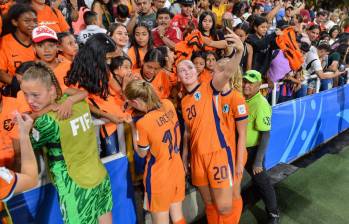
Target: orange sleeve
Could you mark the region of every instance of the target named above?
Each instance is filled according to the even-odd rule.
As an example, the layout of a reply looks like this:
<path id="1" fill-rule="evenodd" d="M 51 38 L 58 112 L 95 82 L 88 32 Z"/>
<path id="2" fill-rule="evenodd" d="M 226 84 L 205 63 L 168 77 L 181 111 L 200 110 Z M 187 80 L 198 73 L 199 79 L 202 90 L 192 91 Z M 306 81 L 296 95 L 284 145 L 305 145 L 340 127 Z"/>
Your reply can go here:
<path id="1" fill-rule="evenodd" d="M 145 124 L 143 124 L 142 120 L 144 118 L 140 118 L 142 119 L 140 120 L 136 122 L 137 136 L 137 144 L 140 150 L 141 149 L 143 151 L 149 151 L 150 149 L 150 145 L 148 137 L 148 134 L 146 130 Z"/>
<path id="2" fill-rule="evenodd" d="M 10 199 L 14 192 L 17 180 L 17 176 L 16 175 L 13 171 L 9 170 L 4 167 L 0 167 L 0 201 L 6 202 L 6 201 Z"/>
<path id="3" fill-rule="evenodd" d="M 232 105 L 231 105 L 234 118 L 237 121 L 246 119 L 248 116 L 248 112 L 246 102 L 242 94 L 237 91 L 234 90 L 233 92 L 234 96 L 232 101 Z"/>
<path id="4" fill-rule="evenodd" d="M 17 94 L 16 102 L 17 100 L 19 107 L 19 109 L 18 107 L 20 113 L 31 112 L 31 110 L 25 98 L 23 91 L 19 91 Z"/>
<path id="5" fill-rule="evenodd" d="M 0 69 L 6 72 L 8 72 L 9 62 L 5 52 L 2 45 L 1 47 L 0 45 Z"/>
<path id="6" fill-rule="evenodd" d="M 60 10 L 54 9 L 57 15 L 58 23 L 61 32 L 68 32 L 70 30 L 70 26 L 69 26 Z"/>

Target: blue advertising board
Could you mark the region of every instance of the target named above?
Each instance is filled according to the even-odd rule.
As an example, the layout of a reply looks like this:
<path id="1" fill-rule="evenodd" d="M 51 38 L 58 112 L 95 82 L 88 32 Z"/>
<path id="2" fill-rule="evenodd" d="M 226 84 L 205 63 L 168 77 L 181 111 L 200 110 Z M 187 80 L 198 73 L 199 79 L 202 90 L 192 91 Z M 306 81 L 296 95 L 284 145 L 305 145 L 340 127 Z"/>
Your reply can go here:
<path id="1" fill-rule="evenodd" d="M 280 163 L 289 163 L 309 152 L 317 146 L 329 140 L 345 130 L 349 127 L 349 85 L 333 89 L 280 104 L 273 107 L 272 124 L 271 138 L 268 150 L 266 156 L 265 164 L 268 169 Z"/>

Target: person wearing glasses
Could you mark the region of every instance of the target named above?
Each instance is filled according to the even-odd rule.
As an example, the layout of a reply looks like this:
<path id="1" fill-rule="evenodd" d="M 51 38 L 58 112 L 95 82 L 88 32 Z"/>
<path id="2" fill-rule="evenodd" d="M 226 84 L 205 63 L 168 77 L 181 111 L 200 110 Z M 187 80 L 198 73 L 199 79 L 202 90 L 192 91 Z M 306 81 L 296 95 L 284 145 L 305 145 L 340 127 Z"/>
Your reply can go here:
<path id="1" fill-rule="evenodd" d="M 245 168 L 250 175 L 254 186 L 265 204 L 269 219 L 268 224 L 275 224 L 279 223 L 279 214 L 275 191 L 271 183 L 263 163 L 266 150 L 268 147 L 270 138 L 271 122 L 272 109 L 268 102 L 260 92 L 259 90 L 262 83 L 262 77 L 261 73 L 255 70 L 248 70 L 243 77 L 243 93 L 245 97 L 249 112 L 248 120 L 246 145 L 248 152 L 248 156 Z"/>

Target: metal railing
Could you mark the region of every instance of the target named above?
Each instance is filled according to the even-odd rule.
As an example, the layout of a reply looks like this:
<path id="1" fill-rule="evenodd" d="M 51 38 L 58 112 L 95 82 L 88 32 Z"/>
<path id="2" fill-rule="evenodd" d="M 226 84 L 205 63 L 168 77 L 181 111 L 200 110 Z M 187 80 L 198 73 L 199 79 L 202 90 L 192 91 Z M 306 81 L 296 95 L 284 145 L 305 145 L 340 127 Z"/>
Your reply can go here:
<path id="1" fill-rule="evenodd" d="M 280 81 L 282 82 L 273 82 L 272 97 L 272 106 L 276 105 L 277 103 L 277 91 L 278 87 L 284 83 L 284 82 Z M 311 75 L 309 79 L 315 79 L 316 77 L 316 93 L 318 93 L 320 92 L 321 80 L 316 74 L 315 75 Z M 260 89 L 268 89 L 269 87 L 270 86 L 266 83 L 261 85 Z M 346 69 L 347 77 L 347 84 L 349 84 L 349 69 Z"/>

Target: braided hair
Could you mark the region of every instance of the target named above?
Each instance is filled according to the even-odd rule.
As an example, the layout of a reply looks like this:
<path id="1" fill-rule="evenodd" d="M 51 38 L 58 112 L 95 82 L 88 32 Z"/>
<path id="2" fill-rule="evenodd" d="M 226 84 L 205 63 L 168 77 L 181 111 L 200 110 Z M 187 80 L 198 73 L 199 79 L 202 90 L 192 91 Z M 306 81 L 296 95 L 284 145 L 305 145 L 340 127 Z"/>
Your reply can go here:
<path id="1" fill-rule="evenodd" d="M 55 75 L 51 68 L 47 66 L 44 62 L 33 62 L 33 65 L 24 72 L 22 80 L 25 81 L 34 80 L 38 80 L 42 83 L 48 88 L 49 88 L 53 85 L 55 87 L 56 91 L 56 97 L 55 101 L 58 101 L 62 96 L 62 91 Z"/>

